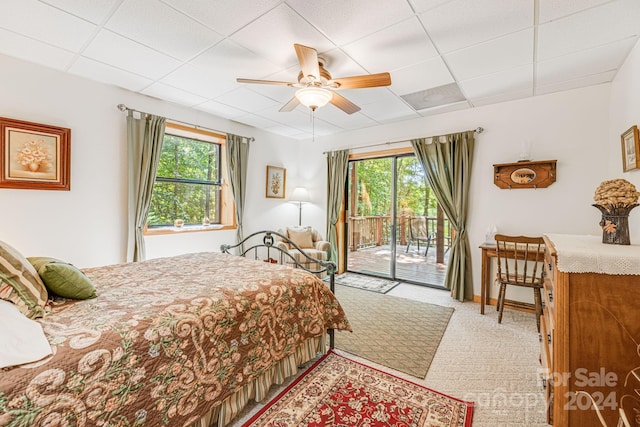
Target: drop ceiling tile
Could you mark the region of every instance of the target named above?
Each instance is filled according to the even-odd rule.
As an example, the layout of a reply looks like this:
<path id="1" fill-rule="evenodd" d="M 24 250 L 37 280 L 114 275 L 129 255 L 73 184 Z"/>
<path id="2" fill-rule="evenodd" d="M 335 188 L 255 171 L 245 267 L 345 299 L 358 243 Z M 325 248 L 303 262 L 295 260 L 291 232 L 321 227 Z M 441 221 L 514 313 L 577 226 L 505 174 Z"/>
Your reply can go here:
<path id="1" fill-rule="evenodd" d="M 361 65 L 370 73 L 386 72 L 391 68 L 395 69 L 402 68 L 433 57 L 438 56 L 438 54 L 417 18 L 414 17 L 391 26 L 344 46 L 343 50 L 349 54 L 355 61 Z"/>
<path id="2" fill-rule="evenodd" d="M 261 129 L 266 128 L 273 127 L 278 125 L 278 123 L 272 121 L 258 115 L 250 113 L 245 113 L 244 115 L 236 117 L 235 120 L 241 123 L 247 124 L 254 127 Z"/>
<path id="3" fill-rule="evenodd" d="M 416 13 L 421 13 L 439 6 L 440 6 L 453 0 L 408 0 L 413 7 Z"/>
<path id="4" fill-rule="evenodd" d="M 408 119 L 420 117 L 415 111 L 399 98 L 395 97 L 385 102 L 378 102 L 362 106 L 361 113 L 374 120 L 381 123 L 386 121 L 390 121 L 400 119 Z"/>
<path id="5" fill-rule="evenodd" d="M 367 88 L 344 90 L 339 91 L 341 95 L 358 105 L 361 106 L 377 102 L 385 102 L 385 100 L 394 98 L 397 96 L 387 87 L 379 87 L 377 88 Z M 393 81 L 393 74 L 392 76 L 392 83 Z"/>
<path id="6" fill-rule="evenodd" d="M 248 84 L 244 85 L 240 85 L 247 89 L 255 92 L 261 95 L 271 99 L 283 105 L 293 98 L 297 89 L 293 87 L 274 85 L 252 84 Z"/>
<path id="7" fill-rule="evenodd" d="M 231 91 L 216 98 L 215 101 L 243 110 L 249 112 L 255 112 L 267 108 L 279 109 L 280 107 L 279 103 L 275 101 L 243 87 Z"/>
<path id="8" fill-rule="evenodd" d="M 534 37 L 533 28 L 530 28 L 463 49 L 445 55 L 445 60 L 457 80 L 466 80 L 527 64 L 533 63 L 533 43 Z"/>
<path id="9" fill-rule="evenodd" d="M 220 78 L 210 69 L 202 67 L 197 67 L 189 63 L 187 63 L 165 76 L 160 81 L 171 86 L 199 95 L 206 98 L 214 98 L 232 90 L 236 87 L 235 82 Z"/>
<path id="10" fill-rule="evenodd" d="M 100 24 L 108 17 L 112 10 L 121 0 L 40 0 L 42 2 L 66 11 L 71 14 L 96 24 Z"/>
<path id="11" fill-rule="evenodd" d="M 230 35 L 239 29 L 267 12 L 281 3 L 281 0 L 253 0 L 250 5 L 243 1 L 227 0 L 160 0 L 187 15 L 219 33 L 226 36 Z"/>
<path id="12" fill-rule="evenodd" d="M 592 8 L 576 14 L 541 25 L 538 29 L 538 60 L 544 60 L 602 45 L 632 36 L 640 36 L 640 30 L 637 23 L 640 19 L 640 1 L 634 0 L 619 0 L 601 6 Z"/>
<path id="13" fill-rule="evenodd" d="M 142 91 L 141 93 L 180 104 L 190 107 L 196 105 L 201 104 L 208 101 L 204 98 L 193 94 L 173 87 L 162 83 L 155 83 Z"/>
<path id="14" fill-rule="evenodd" d="M 445 84 L 452 83 L 454 79 L 441 58 L 437 57 L 402 69 L 394 70 L 391 73 L 392 84 L 389 88 L 396 94 L 401 95 L 416 92 L 434 87 L 441 86 Z"/>
<path id="15" fill-rule="evenodd" d="M 303 132 L 298 129 L 283 125 L 278 125 L 266 128 L 262 130 L 280 135 L 288 137 L 297 139 L 301 139 L 310 138 L 312 134 L 308 134 L 305 132 Z"/>
<path id="16" fill-rule="evenodd" d="M 612 0 L 564 0 L 560 1 L 556 0 L 539 0 L 539 15 L 538 22 L 540 24 L 566 16 L 570 15 L 589 8 L 595 6 L 611 1 Z"/>
<path id="17" fill-rule="evenodd" d="M 471 107 L 468 101 L 463 101 L 455 103 L 452 104 L 439 106 L 418 111 L 419 114 L 424 117 L 429 116 L 467 109 Z"/>
<path id="18" fill-rule="evenodd" d="M 275 65 L 242 46 L 228 39 L 226 39 L 202 53 L 202 54 L 190 61 L 191 64 L 208 69 L 211 73 L 211 77 L 215 76 L 216 79 L 225 80 L 229 83 L 235 84 L 238 77 L 263 79 L 268 75 L 275 73 L 280 69 Z M 251 75 L 245 75 L 247 70 L 251 70 Z"/>
<path id="19" fill-rule="evenodd" d="M 197 105 L 193 108 L 204 111 L 217 116 L 229 119 L 234 119 L 247 113 L 246 112 L 215 101 L 210 101 L 212 100 Z"/>
<path id="20" fill-rule="evenodd" d="M 598 74 L 617 69 L 624 61 L 638 39 L 634 38 L 628 39 L 553 59 L 537 63 L 537 86 L 542 86 L 582 77 L 594 74 Z"/>
<path id="21" fill-rule="evenodd" d="M 117 86 L 134 91 L 139 91 L 150 85 L 154 81 L 113 67 L 84 57 L 79 57 L 69 69 L 70 73 L 105 83 Z"/>
<path id="22" fill-rule="evenodd" d="M 467 0 L 456 0 L 444 4 L 419 15 L 433 42 L 440 53 L 446 53 L 524 29 L 532 26 L 534 9 L 533 2 L 527 1 L 498 0 L 471 1 Z"/>
<path id="23" fill-rule="evenodd" d="M 44 43 L 0 28 L 0 53 L 43 65 L 52 68 L 62 70 L 66 68 L 71 62 L 75 55 L 71 52 Z"/>
<path id="24" fill-rule="evenodd" d="M 610 82 L 615 78 L 616 70 L 605 72 L 575 79 L 563 81 L 546 85 L 537 86 L 535 91 L 537 95 L 547 94 L 551 93 L 564 91 L 582 87 L 590 86 Z"/>
<path id="25" fill-rule="evenodd" d="M 252 22 L 229 37 L 236 42 L 280 67 L 290 67 L 298 63 L 293 44 L 297 43 L 315 48 L 320 53 L 336 47 L 316 29 L 285 4 L 281 5 Z"/>
<path id="26" fill-rule="evenodd" d="M 532 95 L 532 89 L 530 88 L 508 93 L 503 93 L 498 95 L 480 98 L 472 100 L 471 99 L 471 103 L 476 107 L 477 107 L 505 102 L 531 97 Z"/>
<path id="27" fill-rule="evenodd" d="M 279 112 L 279 106 L 276 108 L 269 107 L 256 112 L 255 114 L 272 121 L 272 122 L 293 127 L 299 129 L 304 128 L 307 124 L 311 123 L 312 117 L 311 110 L 305 107 L 300 105 L 293 110 L 288 112 Z M 324 108 L 329 108 L 329 106 L 325 106 Z"/>
<path id="28" fill-rule="evenodd" d="M 166 55 L 162 54 L 142 45 L 107 30 L 101 30 L 98 34 L 83 52 L 83 56 L 96 60 L 151 79 L 156 79 L 168 73 L 179 66 L 181 63 Z"/>
<path id="29" fill-rule="evenodd" d="M 144 45 L 181 60 L 186 60 L 218 42 L 223 38 L 221 35 L 157 0 L 125 0 L 115 13 L 106 24 L 105 27 L 121 35 L 135 40 Z"/>
<path id="30" fill-rule="evenodd" d="M 330 105 L 319 109 L 315 111 L 315 116 L 320 119 L 343 129 L 348 129 L 352 130 L 375 125 L 377 123 L 370 118 L 359 112 L 351 114 L 347 114 L 334 106 Z"/>
<path id="31" fill-rule="evenodd" d="M 499 95 L 502 93 L 509 93 L 528 90 L 531 97 L 533 86 L 533 65 L 526 65 L 504 71 L 472 79 L 458 82 L 463 92 L 469 100 Z"/>
<path id="32" fill-rule="evenodd" d="M 315 26 L 329 39 L 339 46 L 350 42 L 413 16 L 413 12 L 406 0 L 324 0 L 320 8 L 317 3 L 306 0 L 288 0 L 288 4 Z"/>
<path id="33" fill-rule="evenodd" d="M 78 53 L 85 43 L 90 39 L 97 27 L 93 24 L 35 0 L 3 0 L 2 5 L 4 13 L 0 13 L 0 27 L 34 39 L 40 40 L 52 45 Z"/>

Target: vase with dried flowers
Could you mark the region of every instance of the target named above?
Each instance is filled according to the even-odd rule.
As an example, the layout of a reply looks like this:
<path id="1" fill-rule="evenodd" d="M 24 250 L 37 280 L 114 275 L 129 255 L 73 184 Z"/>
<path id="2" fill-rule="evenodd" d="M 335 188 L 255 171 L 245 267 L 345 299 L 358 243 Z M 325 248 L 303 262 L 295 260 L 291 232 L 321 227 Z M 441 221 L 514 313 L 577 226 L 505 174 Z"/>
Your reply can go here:
<path id="1" fill-rule="evenodd" d="M 638 205 L 638 199 L 640 195 L 633 184 L 623 179 L 615 179 L 613 180 L 603 181 L 596 190 L 594 197 L 595 204 L 592 205 L 602 212 L 602 218 L 599 224 L 603 230 L 602 242 L 609 244 L 630 245 L 628 222 L 628 218 L 630 211 Z"/>
<path id="2" fill-rule="evenodd" d="M 32 141 L 24 143 L 22 149 L 18 151 L 17 156 L 18 161 L 24 169 L 33 172 L 44 172 L 48 170 L 50 166 L 51 156 L 48 152 L 48 148 L 44 144 L 44 140 Z"/>

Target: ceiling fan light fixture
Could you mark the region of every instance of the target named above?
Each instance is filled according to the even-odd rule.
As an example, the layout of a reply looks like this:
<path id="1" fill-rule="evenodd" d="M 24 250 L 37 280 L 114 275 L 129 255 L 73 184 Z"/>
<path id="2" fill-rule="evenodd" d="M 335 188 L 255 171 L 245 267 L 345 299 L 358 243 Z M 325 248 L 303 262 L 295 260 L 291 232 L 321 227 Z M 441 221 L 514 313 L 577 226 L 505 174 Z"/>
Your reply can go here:
<path id="1" fill-rule="evenodd" d="M 327 104 L 331 100 L 333 96 L 333 92 L 329 90 L 319 87 L 311 86 L 302 88 L 296 91 L 295 95 L 302 105 L 314 110 Z"/>

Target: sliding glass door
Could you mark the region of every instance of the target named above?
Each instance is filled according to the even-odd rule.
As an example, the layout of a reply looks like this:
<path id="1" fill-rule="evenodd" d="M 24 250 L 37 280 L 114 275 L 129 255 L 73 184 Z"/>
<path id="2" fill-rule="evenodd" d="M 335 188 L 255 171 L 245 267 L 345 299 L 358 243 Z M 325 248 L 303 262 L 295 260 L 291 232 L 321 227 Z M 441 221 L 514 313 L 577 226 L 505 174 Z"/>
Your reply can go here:
<path id="1" fill-rule="evenodd" d="M 345 229 L 345 236 L 348 271 L 434 286 L 443 286 L 451 234 L 446 219 L 438 207 L 435 198 L 426 181 L 422 167 L 413 155 L 400 155 L 350 161 L 347 196 L 347 225 Z"/>

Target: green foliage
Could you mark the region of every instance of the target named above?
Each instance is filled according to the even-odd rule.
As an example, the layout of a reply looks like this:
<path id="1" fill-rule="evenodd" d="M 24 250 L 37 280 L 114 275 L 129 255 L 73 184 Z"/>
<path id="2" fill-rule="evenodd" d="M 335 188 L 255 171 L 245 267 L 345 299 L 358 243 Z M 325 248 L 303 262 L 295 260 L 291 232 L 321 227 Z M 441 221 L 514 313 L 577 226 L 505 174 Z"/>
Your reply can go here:
<path id="1" fill-rule="evenodd" d="M 165 134 L 164 140 L 151 202 L 148 222 L 149 226 L 166 225 L 173 224 L 175 219 L 183 219 L 186 224 L 200 224 L 204 217 L 208 217 L 212 223 L 219 223 L 219 210 L 220 188 L 219 163 L 220 145 L 194 139 L 169 134 Z M 192 180 L 201 182 L 185 182 L 180 180 Z"/>
<path id="2" fill-rule="evenodd" d="M 357 212 L 351 212 L 351 216 L 389 216 L 391 212 L 392 191 L 392 158 L 380 158 L 351 162 L 351 174 L 355 171 L 357 179 Z M 435 216 L 437 203 L 433 194 L 426 181 L 423 168 L 415 156 L 399 157 L 396 162 L 397 170 L 397 199 L 399 215 L 420 215 Z"/>

